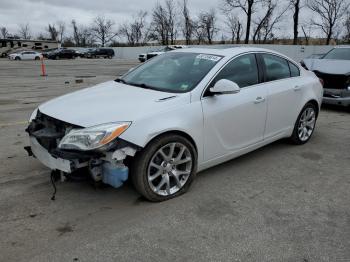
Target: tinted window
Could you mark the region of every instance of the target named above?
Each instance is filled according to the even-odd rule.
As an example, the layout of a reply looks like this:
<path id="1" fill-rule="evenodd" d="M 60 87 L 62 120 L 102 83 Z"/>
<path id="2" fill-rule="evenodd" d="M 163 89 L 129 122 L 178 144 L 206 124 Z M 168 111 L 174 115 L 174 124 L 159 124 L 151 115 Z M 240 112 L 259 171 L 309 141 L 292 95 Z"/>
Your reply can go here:
<path id="1" fill-rule="evenodd" d="M 244 55 L 237 58 L 232 61 L 225 66 L 216 77 L 210 86 L 214 86 L 216 82 L 222 79 L 226 79 L 235 82 L 241 88 L 248 86 L 254 85 L 258 83 L 258 70 L 255 55 L 251 54 L 247 54 L 249 55 Z"/>
<path id="2" fill-rule="evenodd" d="M 266 70 L 266 81 L 272 81 L 281 79 L 288 78 L 290 77 L 290 73 L 289 66 L 287 60 L 284 59 L 276 56 L 267 54 L 262 55 Z"/>
<path id="3" fill-rule="evenodd" d="M 300 76 L 300 72 L 299 68 L 295 65 L 293 63 L 289 62 L 290 72 L 291 77 L 295 77 Z"/>

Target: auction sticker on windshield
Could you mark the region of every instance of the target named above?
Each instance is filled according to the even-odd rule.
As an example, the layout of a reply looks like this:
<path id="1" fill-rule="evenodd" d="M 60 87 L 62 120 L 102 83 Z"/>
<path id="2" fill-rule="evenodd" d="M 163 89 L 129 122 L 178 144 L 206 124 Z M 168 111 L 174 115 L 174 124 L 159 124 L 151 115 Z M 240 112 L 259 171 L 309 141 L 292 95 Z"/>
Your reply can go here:
<path id="1" fill-rule="evenodd" d="M 217 62 L 222 58 L 219 56 L 204 54 L 199 54 L 196 58 L 198 59 L 209 60 Z"/>

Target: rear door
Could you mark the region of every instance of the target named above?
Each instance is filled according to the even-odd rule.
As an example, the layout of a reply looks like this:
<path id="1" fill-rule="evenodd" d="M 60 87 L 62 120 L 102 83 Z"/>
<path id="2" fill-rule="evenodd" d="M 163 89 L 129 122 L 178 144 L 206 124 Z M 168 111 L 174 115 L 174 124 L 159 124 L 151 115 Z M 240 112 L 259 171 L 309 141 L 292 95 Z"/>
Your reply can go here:
<path id="1" fill-rule="evenodd" d="M 217 75 L 209 86 L 210 89 L 218 80 L 225 79 L 232 81 L 238 84 L 241 88 L 240 92 L 235 94 L 209 95 L 204 94 L 202 100 L 202 104 L 204 119 L 204 156 L 206 161 L 222 156 L 230 154 L 260 142 L 263 140 L 267 109 L 267 105 L 266 101 L 267 91 L 260 83 L 258 67 L 256 61 L 256 56 L 253 54 L 245 54 L 234 59 L 225 66 Z"/>
<path id="2" fill-rule="evenodd" d="M 284 58 L 273 54 L 263 54 L 259 54 L 259 60 L 264 70 L 264 85 L 268 91 L 268 108 L 265 134 L 265 138 L 276 136 L 294 127 L 295 122 L 299 112 L 298 112 L 302 94 L 302 89 L 305 87 L 300 76 L 300 72 L 297 66 Z"/>

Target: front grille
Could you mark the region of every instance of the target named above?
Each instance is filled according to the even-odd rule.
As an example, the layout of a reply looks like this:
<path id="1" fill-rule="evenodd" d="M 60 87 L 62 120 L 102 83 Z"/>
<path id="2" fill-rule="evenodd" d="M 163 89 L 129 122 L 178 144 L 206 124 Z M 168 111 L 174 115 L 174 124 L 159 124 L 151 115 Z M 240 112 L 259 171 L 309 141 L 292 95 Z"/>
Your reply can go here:
<path id="1" fill-rule="evenodd" d="M 324 88 L 331 89 L 343 89 L 347 88 L 347 84 L 348 76 L 344 75 L 340 75 L 328 74 L 317 71 L 314 71 L 315 74 L 324 81 Z"/>
<path id="2" fill-rule="evenodd" d="M 81 128 L 76 126 L 54 118 L 46 115 L 40 112 L 38 112 L 36 117 L 29 126 L 27 130 L 30 135 L 35 137 L 41 146 L 42 146 L 50 152 L 54 149 L 56 149 L 61 139 L 69 132 L 74 128 Z"/>

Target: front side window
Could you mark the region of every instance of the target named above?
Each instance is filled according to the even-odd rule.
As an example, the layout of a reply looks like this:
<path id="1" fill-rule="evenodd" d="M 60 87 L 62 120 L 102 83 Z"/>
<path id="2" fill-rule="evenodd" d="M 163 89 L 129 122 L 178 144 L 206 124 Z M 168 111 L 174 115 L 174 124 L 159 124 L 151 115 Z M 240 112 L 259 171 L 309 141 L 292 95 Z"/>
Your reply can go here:
<path id="1" fill-rule="evenodd" d="M 288 63 L 288 61 L 280 57 L 274 55 L 266 54 L 262 54 L 262 56 L 266 71 L 266 81 L 273 81 L 281 79 L 289 78 L 290 76 L 290 71 Z"/>
<path id="2" fill-rule="evenodd" d="M 234 82 L 241 88 L 253 85 L 258 84 L 259 80 L 258 68 L 257 66 L 256 59 L 254 54 L 246 54 L 248 55 L 243 55 L 233 60 L 226 65 L 215 78 L 213 82 L 212 82 L 210 86 L 214 86 L 216 82 L 222 79 L 230 80 Z"/>
<path id="3" fill-rule="evenodd" d="M 120 79 L 116 80 L 126 84 L 146 88 L 153 89 L 166 92 L 183 93 L 190 91 L 195 88 L 198 84 L 208 73 L 222 58 L 221 56 L 206 54 L 179 52 L 169 52 L 155 57 L 144 64 L 138 67 Z"/>

